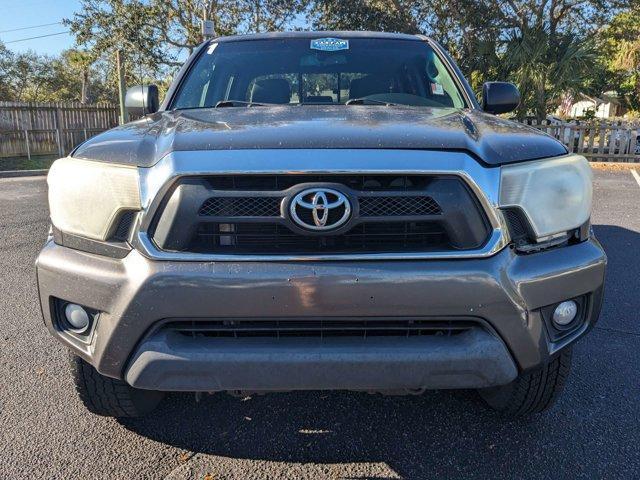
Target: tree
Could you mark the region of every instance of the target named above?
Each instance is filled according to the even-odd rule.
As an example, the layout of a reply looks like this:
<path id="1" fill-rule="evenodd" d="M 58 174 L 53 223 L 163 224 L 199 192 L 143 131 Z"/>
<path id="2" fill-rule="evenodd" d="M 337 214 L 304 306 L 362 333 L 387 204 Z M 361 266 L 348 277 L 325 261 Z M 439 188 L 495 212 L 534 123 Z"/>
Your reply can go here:
<path id="1" fill-rule="evenodd" d="M 154 8 L 141 0 L 82 0 L 83 10 L 75 13 L 73 19 L 63 21 L 75 35 L 77 43 L 88 49 L 95 57 L 104 56 L 115 58 L 116 68 L 111 70 L 111 76 L 118 92 L 121 122 L 127 122 L 127 113 L 125 107 L 125 92 L 127 71 L 132 72 L 132 68 L 126 68 L 131 64 L 138 68 L 141 74 L 148 69 L 155 75 L 163 61 L 168 55 L 167 49 L 161 44 L 157 29 L 147 19 L 154 18 Z"/>
<path id="2" fill-rule="evenodd" d="M 359 30 L 382 31 L 410 33 L 419 33 L 420 29 L 416 20 L 416 10 L 420 3 L 413 0 L 366 0 L 358 2 L 346 2 L 342 0 L 319 0 L 311 3 L 307 16 L 314 29 L 329 30 Z"/>
<path id="3" fill-rule="evenodd" d="M 67 51 L 64 55 L 69 66 L 81 76 L 81 85 L 80 102 L 84 104 L 88 102 L 88 94 L 90 79 L 90 73 L 91 67 L 95 61 L 95 57 L 91 52 L 72 49 Z"/>
<path id="4" fill-rule="evenodd" d="M 73 18 L 64 21 L 76 37 L 76 43 L 84 47 L 96 58 L 107 56 L 113 56 L 117 50 L 123 51 L 127 62 L 138 67 L 147 69 L 155 73 L 164 62 L 174 58 L 162 42 L 156 25 L 148 20 L 156 18 L 156 8 L 140 0 L 81 0 L 82 9 L 74 14 Z"/>
<path id="5" fill-rule="evenodd" d="M 640 112 L 640 6 L 632 10 L 617 15 L 608 26 L 601 31 L 598 40 L 601 53 L 601 60 L 608 75 L 606 81 L 609 88 L 617 91 L 622 98 L 628 108 Z"/>
<path id="6" fill-rule="evenodd" d="M 14 88 L 14 95 L 17 101 L 43 101 L 46 96 L 46 88 L 50 82 L 53 75 L 49 64 L 53 60 L 49 57 L 41 56 L 32 51 L 13 55 L 12 75 Z"/>
<path id="7" fill-rule="evenodd" d="M 596 52 L 592 43 L 568 34 L 552 36 L 549 30 L 542 27 L 527 29 L 515 35 L 507 42 L 504 55 L 502 55 L 502 64 L 504 75 L 519 85 L 523 101 L 518 113 L 521 118 L 531 110 L 539 120 L 545 119 L 547 112 L 554 109 L 560 104 L 563 94 L 570 92 L 585 91 L 596 63 Z"/>
<path id="8" fill-rule="evenodd" d="M 0 101 L 78 101 L 83 99 L 83 90 L 85 102 L 108 101 L 114 101 L 105 85 L 104 65 L 100 62 L 94 63 L 89 61 L 85 53 L 72 50 L 64 51 L 57 57 L 39 55 L 32 51 L 17 53 L 12 52 L 0 45 Z M 85 88 L 88 84 L 92 84 L 91 92 Z"/>
<path id="9" fill-rule="evenodd" d="M 306 0 L 229 0 L 225 1 L 215 0 L 151 0 L 150 4 L 156 13 L 156 18 L 161 19 L 157 26 L 158 31 L 163 41 L 175 49 L 183 49 L 190 53 L 202 41 L 201 28 L 201 22 L 204 16 L 213 22 L 216 35 L 228 35 L 280 30 L 287 28 L 295 18 L 299 14 L 305 9 Z M 171 66 L 176 63 L 170 62 Z"/>
<path id="10" fill-rule="evenodd" d="M 177 68 L 183 63 L 180 57 L 182 52 L 190 53 L 202 40 L 201 23 L 204 16 L 213 21 L 216 34 L 224 35 L 285 29 L 305 7 L 306 0 L 116 0 L 81 0 L 82 9 L 66 22 L 76 36 L 78 44 L 88 47 L 96 54 L 122 49 L 125 53 L 129 64 L 145 67 L 148 73 L 156 74 L 166 67 Z"/>
<path id="11" fill-rule="evenodd" d="M 6 101 L 13 97 L 12 73 L 13 57 L 12 52 L 9 51 L 1 41 L 0 44 L 0 101 Z"/>

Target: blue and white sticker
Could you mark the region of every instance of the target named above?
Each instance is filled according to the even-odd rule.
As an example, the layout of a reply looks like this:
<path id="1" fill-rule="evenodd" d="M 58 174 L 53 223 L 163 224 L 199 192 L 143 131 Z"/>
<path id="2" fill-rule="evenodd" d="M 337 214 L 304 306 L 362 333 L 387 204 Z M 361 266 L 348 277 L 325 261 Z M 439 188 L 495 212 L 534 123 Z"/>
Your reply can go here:
<path id="1" fill-rule="evenodd" d="M 347 40 L 335 38 L 320 38 L 311 40 L 310 48 L 312 49 L 324 51 L 336 51 L 345 50 L 349 49 L 349 41 Z"/>

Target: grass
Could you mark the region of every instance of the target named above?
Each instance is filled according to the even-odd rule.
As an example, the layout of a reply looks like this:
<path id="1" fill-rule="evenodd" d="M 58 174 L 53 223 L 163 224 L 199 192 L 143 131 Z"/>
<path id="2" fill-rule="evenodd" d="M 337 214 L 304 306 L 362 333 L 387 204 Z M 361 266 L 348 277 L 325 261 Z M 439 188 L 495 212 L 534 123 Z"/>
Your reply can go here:
<path id="1" fill-rule="evenodd" d="M 40 155 L 38 156 L 32 156 L 30 160 L 26 157 L 8 157 L 0 158 L 0 171 L 19 170 L 31 170 L 48 169 L 50 166 L 58 157 L 57 155 Z"/>

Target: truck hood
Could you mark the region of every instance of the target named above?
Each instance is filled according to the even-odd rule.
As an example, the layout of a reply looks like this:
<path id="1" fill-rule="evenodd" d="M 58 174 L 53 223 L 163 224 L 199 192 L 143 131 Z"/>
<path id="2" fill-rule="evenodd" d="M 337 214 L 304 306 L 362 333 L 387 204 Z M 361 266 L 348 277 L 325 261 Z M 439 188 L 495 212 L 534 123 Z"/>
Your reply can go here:
<path id="1" fill-rule="evenodd" d="M 372 106 L 303 106 L 234 107 L 160 112 L 95 136 L 78 147 L 73 153 L 74 157 L 106 162 L 150 167 L 171 151 L 266 149 L 409 149 L 465 151 L 486 164 L 492 166 L 562 155 L 568 152 L 563 145 L 551 137 L 532 128 L 475 110 L 460 109 Z"/>

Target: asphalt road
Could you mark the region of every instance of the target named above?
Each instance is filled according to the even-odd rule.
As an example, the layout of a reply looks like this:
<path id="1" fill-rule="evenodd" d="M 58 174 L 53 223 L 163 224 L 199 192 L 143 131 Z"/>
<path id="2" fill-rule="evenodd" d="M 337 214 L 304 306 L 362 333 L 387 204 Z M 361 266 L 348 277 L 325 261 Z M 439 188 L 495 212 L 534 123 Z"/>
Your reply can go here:
<path id="1" fill-rule="evenodd" d="M 147 419 L 123 422 L 88 414 L 77 400 L 67 373 L 64 349 L 45 331 L 37 302 L 33 263 L 48 229 L 44 179 L 0 179 L 0 479 L 41 478 L 80 479 L 91 478 L 251 478 L 485 478 L 639 478 L 640 469 L 640 186 L 629 172 L 596 172 L 594 225 L 610 259 L 604 309 L 598 327 L 576 345 L 573 371 L 563 396 L 551 412 L 525 420 L 506 422 L 484 408 L 474 392 L 431 392 L 419 397 L 385 397 L 354 393 L 289 393 L 240 399 L 221 394 L 205 397 L 197 404 L 193 395 L 171 394 L 155 415 Z"/>

